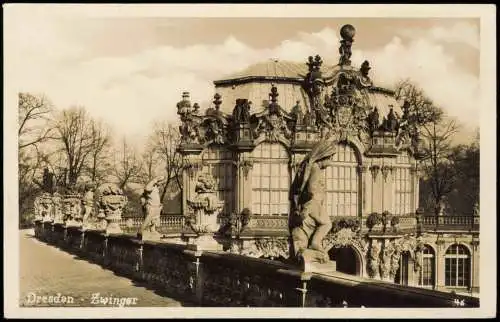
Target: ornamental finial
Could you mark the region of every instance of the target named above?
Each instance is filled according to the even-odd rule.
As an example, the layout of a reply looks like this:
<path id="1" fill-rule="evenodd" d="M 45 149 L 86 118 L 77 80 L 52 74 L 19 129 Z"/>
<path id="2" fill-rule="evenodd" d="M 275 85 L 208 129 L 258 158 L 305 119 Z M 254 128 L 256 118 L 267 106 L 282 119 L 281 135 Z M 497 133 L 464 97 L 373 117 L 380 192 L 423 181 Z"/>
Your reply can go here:
<path id="1" fill-rule="evenodd" d="M 352 43 L 354 42 L 354 38 L 356 30 L 351 24 L 347 24 L 341 27 L 340 33 L 342 40 L 340 41 L 341 45 L 339 49 L 340 57 L 339 61 L 339 65 L 350 65 L 351 63 L 350 58 L 352 54 L 351 49 Z"/>

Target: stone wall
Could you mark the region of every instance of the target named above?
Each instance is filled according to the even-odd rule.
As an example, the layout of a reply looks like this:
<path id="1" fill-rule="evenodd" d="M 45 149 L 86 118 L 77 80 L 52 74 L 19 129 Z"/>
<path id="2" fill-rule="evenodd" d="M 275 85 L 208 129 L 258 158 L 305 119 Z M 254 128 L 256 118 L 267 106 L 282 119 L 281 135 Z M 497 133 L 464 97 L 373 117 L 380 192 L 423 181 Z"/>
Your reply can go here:
<path id="1" fill-rule="evenodd" d="M 122 234 L 105 234 L 99 231 L 60 227 L 55 224 L 50 227 L 37 220 L 35 226 L 36 237 L 51 244 L 60 246 L 70 252 L 97 263 L 122 275 L 163 291 L 168 295 L 188 300 L 202 306 L 259 307 L 339 307 L 347 305 L 351 307 L 447 307 L 458 306 L 479 307 L 479 300 L 475 298 L 410 287 L 405 287 L 379 281 L 337 273 L 329 273 L 328 275 L 304 273 L 289 265 L 280 262 L 215 251 L 194 251 L 183 245 L 152 241 L 144 241 Z"/>

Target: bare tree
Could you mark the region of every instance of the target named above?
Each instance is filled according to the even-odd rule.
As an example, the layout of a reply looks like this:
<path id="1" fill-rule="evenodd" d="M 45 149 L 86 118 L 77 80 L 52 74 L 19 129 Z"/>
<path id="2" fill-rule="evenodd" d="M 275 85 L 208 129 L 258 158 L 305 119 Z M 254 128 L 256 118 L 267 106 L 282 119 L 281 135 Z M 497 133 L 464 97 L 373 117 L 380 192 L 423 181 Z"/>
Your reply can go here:
<path id="1" fill-rule="evenodd" d="M 454 167 L 450 166 L 452 149 L 452 139 L 459 129 L 459 127 L 455 120 L 447 118 L 442 109 L 438 107 L 427 97 L 423 91 L 409 80 L 403 80 L 398 83 L 396 87 L 396 99 L 404 101 L 409 109 L 409 118 L 419 142 L 420 153 L 422 157 L 421 161 L 424 167 L 424 173 L 425 181 L 423 187 L 428 186 L 430 191 L 430 198 L 434 208 L 438 211 L 438 207 L 444 200 L 445 196 L 452 191 L 457 175 Z"/>
<path id="2" fill-rule="evenodd" d="M 125 137 L 122 142 L 122 146 L 120 150 L 115 153 L 114 168 L 114 176 L 117 178 L 120 188 L 125 189 L 127 185 L 132 182 L 136 182 L 141 181 L 140 177 L 142 170 L 142 164 L 141 159 L 135 149 L 128 144 Z"/>
<path id="3" fill-rule="evenodd" d="M 91 152 L 89 156 L 88 172 L 91 182 L 99 182 L 103 180 L 105 176 L 109 173 L 112 166 L 109 161 L 109 151 L 111 143 L 111 136 L 109 128 L 101 121 L 92 120 L 90 126 L 91 148 Z"/>
<path id="4" fill-rule="evenodd" d="M 69 185 L 75 185 L 78 179 L 81 175 L 85 165 L 94 148 L 94 140 L 92 136 L 92 120 L 86 111 L 83 107 L 72 107 L 61 112 L 56 127 L 59 136 L 58 137 L 63 146 L 63 149 L 66 157 L 68 182 Z"/>
<path id="5" fill-rule="evenodd" d="M 155 147 L 148 143 L 142 155 L 142 162 L 143 164 L 141 178 L 141 183 L 145 184 L 150 181 L 156 176 L 157 176 L 157 172 L 159 167 L 162 163 Z"/>
<path id="6" fill-rule="evenodd" d="M 438 123 L 434 122 L 423 126 L 423 136 L 425 144 L 424 158 L 425 170 L 430 181 L 433 200 L 434 205 L 438 206 L 453 189 L 458 176 L 458 172 L 454 165 L 454 161 L 452 157 L 452 141 L 453 135 L 457 133 L 459 127 L 454 120 L 449 120 Z"/>
<path id="7" fill-rule="evenodd" d="M 180 135 L 176 127 L 172 124 L 164 122 L 159 122 L 154 124 L 153 128 L 153 132 L 149 139 L 150 143 L 161 159 L 165 167 L 166 175 L 165 174 L 166 180 L 165 188 L 163 191 L 161 197 L 163 201 L 169 187 L 174 183 L 180 188 L 182 188 L 182 176 L 183 164 L 182 157 L 177 149 L 180 143 Z"/>
<path id="8" fill-rule="evenodd" d="M 51 138 L 51 134 L 53 129 L 50 123 L 52 110 L 52 103 L 43 95 L 36 95 L 29 93 L 24 93 L 22 92 L 18 94 L 18 108 L 19 112 L 18 117 L 18 146 L 19 150 L 34 146 Z"/>

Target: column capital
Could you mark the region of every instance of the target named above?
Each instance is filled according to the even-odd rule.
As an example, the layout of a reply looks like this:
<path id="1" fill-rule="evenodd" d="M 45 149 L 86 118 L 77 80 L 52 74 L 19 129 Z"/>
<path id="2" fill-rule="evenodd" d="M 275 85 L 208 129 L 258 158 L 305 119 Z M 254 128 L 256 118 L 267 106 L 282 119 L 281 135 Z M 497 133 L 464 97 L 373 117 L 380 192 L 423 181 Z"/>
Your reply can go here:
<path id="1" fill-rule="evenodd" d="M 360 164 L 357 166 L 357 170 L 358 174 L 362 174 L 367 172 L 368 168 L 368 167 L 369 166 Z"/>

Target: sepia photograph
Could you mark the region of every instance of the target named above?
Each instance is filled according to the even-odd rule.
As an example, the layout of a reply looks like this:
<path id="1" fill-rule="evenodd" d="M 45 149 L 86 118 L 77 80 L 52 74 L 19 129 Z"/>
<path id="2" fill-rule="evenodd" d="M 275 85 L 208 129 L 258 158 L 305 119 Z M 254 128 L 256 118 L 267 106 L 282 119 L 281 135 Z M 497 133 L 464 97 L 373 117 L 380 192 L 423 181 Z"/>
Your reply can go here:
<path id="1" fill-rule="evenodd" d="M 149 5 L 107 4 L 4 4 L 4 304 L 6 317 L 63 318 L 283 317 L 328 318 L 418 317 L 431 318 L 496 316 L 496 55 L 495 6 L 483 5 L 419 5 L 165 4 Z"/>

